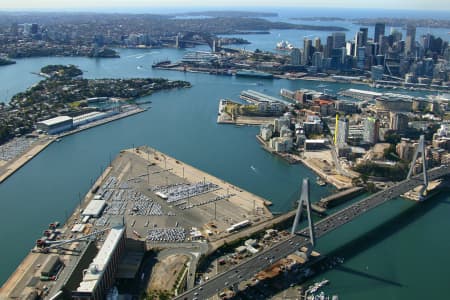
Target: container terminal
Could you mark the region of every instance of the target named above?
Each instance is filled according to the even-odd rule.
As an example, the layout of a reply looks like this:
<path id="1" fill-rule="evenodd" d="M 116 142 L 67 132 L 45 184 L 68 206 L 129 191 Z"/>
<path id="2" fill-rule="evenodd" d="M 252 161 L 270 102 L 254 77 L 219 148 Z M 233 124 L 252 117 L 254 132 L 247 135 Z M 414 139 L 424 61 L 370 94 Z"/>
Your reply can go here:
<path id="1" fill-rule="evenodd" d="M 145 146 L 121 151 L 118 156 L 96 181 L 76 210 L 63 226 L 56 222 L 50 223 L 48 228 L 43 228 L 42 237 L 37 236 L 35 246 L 0 290 L 0 299 L 105 299 L 115 283 L 149 277 L 142 270 L 141 263 L 146 250 L 170 248 L 174 253 L 190 247 L 202 248 L 197 255 L 207 254 L 210 245 L 217 245 L 223 240 L 232 241 L 233 236 L 272 220 L 272 215 L 266 206 L 270 202 L 151 148 Z M 198 259 L 189 258 L 190 271 L 194 273 Z"/>

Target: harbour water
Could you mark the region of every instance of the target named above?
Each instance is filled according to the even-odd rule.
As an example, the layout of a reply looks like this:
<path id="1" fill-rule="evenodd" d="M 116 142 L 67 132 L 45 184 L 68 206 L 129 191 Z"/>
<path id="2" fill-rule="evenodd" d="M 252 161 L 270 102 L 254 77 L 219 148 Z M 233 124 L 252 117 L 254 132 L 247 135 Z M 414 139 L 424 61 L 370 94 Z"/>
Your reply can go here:
<path id="1" fill-rule="evenodd" d="M 193 88 L 159 92 L 147 98 L 152 101 L 149 111 L 66 137 L 60 143 L 54 143 L 0 186 L 0 238 L 3 242 L 1 252 L 0 282 L 4 282 L 28 252 L 47 224 L 55 220 L 63 221 L 78 204 L 79 195 L 85 195 L 93 181 L 121 149 L 146 144 L 216 176 L 272 201 L 274 212 L 288 211 L 298 195 L 301 178 L 307 176 L 311 178 L 313 202 L 331 193 L 331 188 L 316 186 L 313 172 L 300 165 L 291 165 L 261 149 L 255 138 L 258 127 L 220 125 L 216 124 L 218 101 L 222 98 L 237 99 L 243 89 L 253 89 L 276 96 L 280 89 L 318 88 L 319 82 L 276 80 L 262 80 L 258 83 L 254 79 L 157 70 L 150 69 L 152 62 L 168 58 L 175 61 L 184 54 L 185 50 L 161 49 L 157 50 L 120 50 L 121 59 L 55 58 L 35 58 L 19 60 L 17 64 L 0 68 L 0 98 L 5 100 L 41 79 L 31 73 L 48 64 L 74 64 L 80 66 L 87 78 L 152 76 L 186 80 L 192 82 Z M 332 281 L 326 294 L 337 294 L 344 299 L 420 299 L 445 297 L 450 291 L 447 281 L 450 276 L 450 258 L 447 254 L 450 250 L 450 240 L 446 238 L 450 225 L 450 197 L 442 195 L 420 205 L 399 199 L 374 210 L 319 241 L 318 250 L 325 253 L 336 250 L 346 261 L 337 269 L 328 272 L 323 276 Z M 352 86 L 345 84 L 327 84 L 326 88 L 335 91 Z M 366 85 L 351 87 L 369 89 Z"/>

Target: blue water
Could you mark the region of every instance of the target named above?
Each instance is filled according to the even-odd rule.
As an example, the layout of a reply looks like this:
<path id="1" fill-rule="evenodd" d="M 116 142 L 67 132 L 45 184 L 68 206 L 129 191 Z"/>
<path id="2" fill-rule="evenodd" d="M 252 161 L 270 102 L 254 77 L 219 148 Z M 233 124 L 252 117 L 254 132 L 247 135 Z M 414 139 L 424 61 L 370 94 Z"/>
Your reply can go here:
<path id="1" fill-rule="evenodd" d="M 31 74 L 47 64 L 75 64 L 84 69 L 86 78 L 116 78 L 149 76 L 188 80 L 193 84 L 192 88 L 160 92 L 148 97 L 153 102 L 147 112 L 111 123 L 65 138 L 49 147 L 0 186 L 0 217 L 2 224 L 0 238 L 5 244 L 1 251 L 0 281 L 4 281 L 28 252 L 47 224 L 55 220 L 64 220 L 78 204 L 79 194 L 83 195 L 108 163 L 121 149 L 146 144 L 272 201 L 272 210 L 278 212 L 289 210 L 298 195 L 300 182 L 303 177 L 315 178 L 315 175 L 301 165 L 290 165 L 262 150 L 254 138 L 258 131 L 257 127 L 239 127 L 216 124 L 218 100 L 222 98 L 237 99 L 241 90 L 252 89 L 277 96 L 280 88 L 318 88 L 319 82 L 276 80 L 260 80 L 262 86 L 252 79 L 157 70 L 149 68 L 154 61 L 169 58 L 176 61 L 184 54 L 184 50 L 165 49 L 161 50 L 120 50 L 121 59 L 56 58 L 35 58 L 18 60 L 18 64 L 0 68 L 0 99 L 7 101 L 13 94 L 23 90 L 38 81 L 39 77 Z M 450 227 L 450 197 L 444 195 L 420 206 L 400 199 L 389 203 L 352 222 L 319 241 L 318 250 L 326 253 L 342 246 L 351 245 L 340 254 L 346 258 L 344 268 L 333 270 L 323 275 L 332 281 L 327 291 L 339 294 L 342 299 L 421 299 L 446 296 L 450 292 L 450 288 L 446 281 L 450 276 L 450 258 L 447 254 L 450 250 L 450 240 L 445 238 Z M 272 47 L 277 41 L 277 32 L 269 36 L 250 36 L 256 47 Z M 331 189 L 318 187 L 312 179 L 312 200 L 331 193 Z M 350 87 L 368 89 L 365 85 L 327 84 L 326 88 L 335 91 Z M 279 33 L 292 37 L 303 34 L 297 31 Z M 389 227 L 372 230 L 390 220 Z M 252 166 L 259 171 L 254 173 Z"/>

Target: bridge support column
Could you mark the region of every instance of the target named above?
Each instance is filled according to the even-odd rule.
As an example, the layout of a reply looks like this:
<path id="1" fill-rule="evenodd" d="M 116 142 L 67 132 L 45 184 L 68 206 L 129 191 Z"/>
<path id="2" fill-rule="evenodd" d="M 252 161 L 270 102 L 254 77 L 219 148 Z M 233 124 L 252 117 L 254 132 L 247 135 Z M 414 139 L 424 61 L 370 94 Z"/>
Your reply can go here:
<path id="1" fill-rule="evenodd" d="M 301 219 L 304 204 L 306 207 L 307 215 L 308 219 L 308 223 L 310 239 L 312 246 L 316 245 L 315 244 L 314 225 L 312 219 L 310 203 L 309 194 L 309 179 L 305 178 L 303 180 L 300 200 L 299 200 L 298 204 L 297 213 L 296 213 L 291 232 L 292 235 L 294 235 L 299 222 Z"/>
<path id="2" fill-rule="evenodd" d="M 415 151 L 407 177 L 407 179 L 410 179 L 413 173 L 414 167 L 418 157 L 419 153 L 421 153 L 422 160 L 423 178 L 424 183 L 424 187 L 422 190 L 422 194 L 424 190 L 425 191 L 428 186 L 428 178 L 426 164 L 425 152 L 425 148 L 424 135 L 421 135 L 419 139 L 418 145 Z"/>

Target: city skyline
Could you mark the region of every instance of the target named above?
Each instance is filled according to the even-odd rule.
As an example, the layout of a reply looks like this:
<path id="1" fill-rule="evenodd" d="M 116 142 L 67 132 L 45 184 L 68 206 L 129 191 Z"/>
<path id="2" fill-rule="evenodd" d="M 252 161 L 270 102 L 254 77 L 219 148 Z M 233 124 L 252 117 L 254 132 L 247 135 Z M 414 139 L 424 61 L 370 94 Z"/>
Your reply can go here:
<path id="1" fill-rule="evenodd" d="M 425 1 L 417 0 L 409 1 L 405 0 L 393 1 L 382 0 L 375 3 L 371 2 L 363 2 L 356 0 L 347 0 L 338 2 L 327 0 L 322 0 L 316 1 L 312 4 L 308 1 L 281 0 L 277 2 L 276 7 L 271 1 L 265 0 L 252 0 L 240 1 L 236 0 L 211 2 L 203 0 L 192 1 L 188 7 L 185 2 L 180 0 L 166 0 L 162 6 L 160 2 L 140 0 L 125 1 L 121 0 L 99 0 L 94 2 L 85 0 L 76 1 L 76 3 L 64 1 L 50 0 L 44 0 L 37 2 L 30 0 L 15 1 L 13 0 L 4 0 L 2 4 L 2 9 L 16 9 L 20 10 L 25 9 L 47 9 L 56 10 L 61 9 L 68 10 L 73 9 L 77 10 L 94 9 L 131 8 L 135 7 L 158 8 L 190 9 L 207 8 L 219 9 L 220 8 L 249 8 L 253 6 L 260 8 L 271 8 L 294 7 L 317 8 L 350 8 L 367 9 L 372 8 L 385 9 L 430 10 L 450 11 L 450 2 L 443 0 Z"/>

